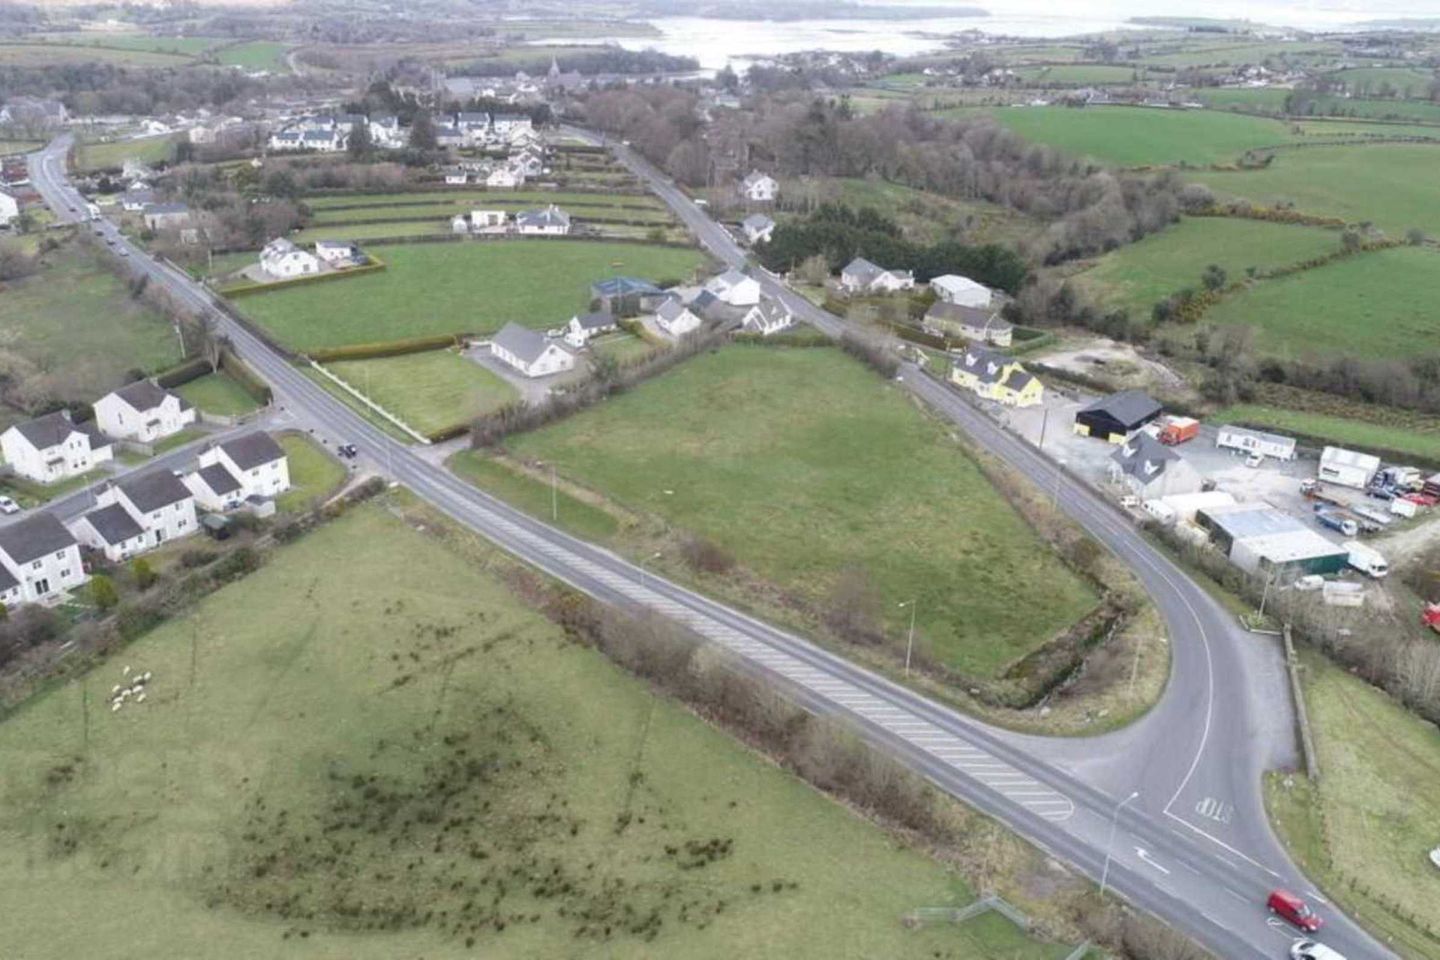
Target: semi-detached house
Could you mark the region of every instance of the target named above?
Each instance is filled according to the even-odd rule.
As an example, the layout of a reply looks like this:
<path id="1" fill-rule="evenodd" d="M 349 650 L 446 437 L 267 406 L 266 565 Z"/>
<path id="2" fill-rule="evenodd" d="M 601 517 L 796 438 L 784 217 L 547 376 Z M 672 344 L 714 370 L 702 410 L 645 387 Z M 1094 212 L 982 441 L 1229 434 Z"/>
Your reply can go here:
<path id="1" fill-rule="evenodd" d="M 9 607 L 24 603 L 48 602 L 81 585 L 88 579 L 83 569 L 78 542 L 58 519 L 47 513 L 39 513 L 0 528 L 0 602 Z"/>
<path id="2" fill-rule="evenodd" d="M 71 524 L 71 533 L 83 544 L 102 553 L 113 562 L 119 562 L 169 541 L 189 536 L 198 530 L 194 495 L 174 472 L 161 468 L 133 475 L 108 485 L 96 494 L 96 508 L 84 514 Z"/>
<path id="3" fill-rule="evenodd" d="M 0 448 L 9 467 L 19 476 L 41 483 L 53 483 L 89 472 L 99 464 L 113 459 L 113 446 L 93 424 L 75 425 L 66 411 L 59 411 L 9 427 L 0 435 Z"/>
<path id="4" fill-rule="evenodd" d="M 151 443 L 176 434 L 195 421 L 197 414 L 195 408 L 181 397 L 162 388 L 152 380 L 145 379 L 133 382 L 104 396 L 93 405 L 96 423 L 102 432 L 110 437 L 142 443 Z"/>
<path id="5" fill-rule="evenodd" d="M 199 455 L 196 469 L 184 476 L 184 482 L 201 508 L 217 512 L 237 508 L 247 501 L 261 501 L 274 498 L 290 487 L 288 460 L 283 448 L 265 432 L 255 432 L 209 446 Z"/>

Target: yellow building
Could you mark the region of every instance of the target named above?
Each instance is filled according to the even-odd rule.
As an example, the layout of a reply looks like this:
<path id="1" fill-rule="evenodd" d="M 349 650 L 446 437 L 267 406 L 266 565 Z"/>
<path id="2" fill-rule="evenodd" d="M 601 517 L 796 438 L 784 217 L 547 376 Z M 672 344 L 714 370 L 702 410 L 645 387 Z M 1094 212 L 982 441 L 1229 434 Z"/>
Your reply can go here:
<path id="1" fill-rule="evenodd" d="M 1036 405 L 1043 401 L 1043 385 L 1039 379 L 1028 373 L 1019 362 L 1000 352 L 983 347 L 971 346 L 952 362 L 951 381 L 985 399 L 1012 406 L 1025 407 Z"/>

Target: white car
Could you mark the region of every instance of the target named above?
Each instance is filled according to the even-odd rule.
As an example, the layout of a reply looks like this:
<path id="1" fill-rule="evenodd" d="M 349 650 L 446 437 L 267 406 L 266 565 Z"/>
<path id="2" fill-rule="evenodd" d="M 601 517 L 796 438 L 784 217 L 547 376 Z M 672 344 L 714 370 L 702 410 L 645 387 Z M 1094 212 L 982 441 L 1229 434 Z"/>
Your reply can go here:
<path id="1" fill-rule="evenodd" d="M 1290 949 L 1290 957 L 1294 960 L 1345 960 L 1344 956 L 1338 952 L 1314 940 L 1300 939 L 1294 942 Z"/>
<path id="2" fill-rule="evenodd" d="M 1257 452 L 1250 455 L 1245 461 L 1245 466 L 1251 468 L 1259 468 L 1263 463 L 1264 459 L 1264 455 Z"/>
<path id="3" fill-rule="evenodd" d="M 20 512 L 20 507 L 13 499 L 7 496 L 0 496 L 0 514 L 8 515 L 12 515 Z"/>

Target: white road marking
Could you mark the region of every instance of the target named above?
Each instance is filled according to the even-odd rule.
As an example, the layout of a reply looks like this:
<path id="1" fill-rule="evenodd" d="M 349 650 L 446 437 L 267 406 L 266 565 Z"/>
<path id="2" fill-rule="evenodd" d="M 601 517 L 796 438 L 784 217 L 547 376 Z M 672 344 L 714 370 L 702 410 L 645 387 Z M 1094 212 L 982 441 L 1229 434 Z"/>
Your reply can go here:
<path id="1" fill-rule="evenodd" d="M 1166 875 L 1170 875 L 1170 870 L 1159 863 L 1152 858 L 1145 849 L 1136 846 L 1135 850 L 1138 857 L 1142 861 Z"/>

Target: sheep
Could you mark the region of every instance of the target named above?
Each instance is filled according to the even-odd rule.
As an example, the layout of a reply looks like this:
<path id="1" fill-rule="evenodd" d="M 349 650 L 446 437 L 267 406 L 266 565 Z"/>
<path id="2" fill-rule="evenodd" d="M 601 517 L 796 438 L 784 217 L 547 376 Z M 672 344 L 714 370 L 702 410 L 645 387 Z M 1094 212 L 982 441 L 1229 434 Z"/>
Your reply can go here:
<path id="1" fill-rule="evenodd" d="M 145 701 L 146 697 L 145 693 L 142 692 L 137 695 L 136 700 L 137 703 L 141 703 Z"/>
<path id="2" fill-rule="evenodd" d="M 146 671 L 141 678 L 140 678 L 142 682 L 148 683 L 152 678 L 152 674 L 150 671 Z"/>
<path id="3" fill-rule="evenodd" d="M 112 687 L 112 695 L 118 694 L 121 689 L 121 685 L 117 684 Z"/>
<path id="4" fill-rule="evenodd" d="M 120 709 L 122 705 L 122 701 L 116 701 L 112 703 L 111 708 L 112 713 L 116 712 Z"/>
<path id="5" fill-rule="evenodd" d="M 131 670 L 130 666 L 125 665 L 122 670 L 122 676 L 128 676 Z"/>

